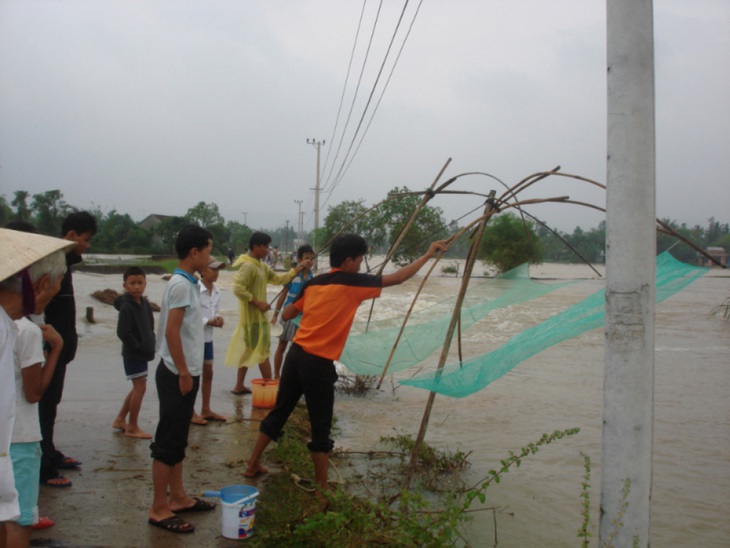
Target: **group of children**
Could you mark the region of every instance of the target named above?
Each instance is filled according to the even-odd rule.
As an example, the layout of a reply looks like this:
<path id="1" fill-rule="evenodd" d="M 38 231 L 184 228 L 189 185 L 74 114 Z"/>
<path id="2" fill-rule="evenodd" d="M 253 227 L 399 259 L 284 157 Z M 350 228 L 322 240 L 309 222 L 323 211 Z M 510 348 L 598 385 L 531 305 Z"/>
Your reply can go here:
<path id="1" fill-rule="evenodd" d="M 249 240 L 249 251 L 232 264 L 237 267 L 232 290 L 239 302 L 239 320 L 226 353 L 226 364 L 239 367 L 234 394 L 251 392 L 243 385 L 247 368 L 258 364 L 264 378 L 271 378 L 270 353 L 271 325 L 283 319 L 284 327 L 274 356 L 274 376 L 281 381 L 275 407 L 262 422 L 259 435 L 243 476 L 251 477 L 268 472 L 260 461 L 269 442 L 279 439 L 286 420 L 303 394 L 306 398 L 313 438 L 308 445 L 313 461 L 318 495 L 322 497 L 327 488 L 328 459 L 335 442 L 329 438 L 334 405 L 335 362 L 340 356 L 360 302 L 380 295 L 381 288 L 402 283 L 414 275 L 433 255 L 446 249 L 445 242 L 434 242 L 422 257 L 393 273 L 381 276 L 358 273 L 368 244 L 357 235 L 339 236 L 330 247 L 330 271 L 315 278 L 311 270 L 314 253 L 309 245 L 298 249 L 298 265 L 284 273 L 277 273 L 265 263 L 272 238 L 258 231 Z M 206 229 L 191 224 L 180 231 L 174 243 L 179 263 L 164 291 L 155 337 L 153 314 L 144 293 L 147 284 L 144 270 L 132 266 L 123 275 L 125 293 L 113 303 L 119 314 L 117 333 L 122 342 L 122 355 L 125 372 L 133 385 L 112 425 L 132 438 L 151 439 L 153 498 L 148 514 L 148 524 L 176 533 L 192 533 L 196 527 L 180 514 L 213 510 L 216 504 L 188 495 L 183 482 L 183 465 L 190 424 L 226 419 L 212 410 L 210 404 L 213 369 L 213 329 L 225 325 L 218 312 L 220 293 L 215 283 L 223 263 L 211 258 L 212 236 Z M 33 336 L 20 344 L 33 350 L 16 367 L 32 368 L 34 382 L 17 386 L 29 406 L 38 396 L 75 354 L 75 326 L 70 340 L 74 349 L 65 355 L 68 340 L 48 326 L 41 329 L 31 323 Z M 139 428 L 138 417 L 145 390 L 148 362 L 159 356 L 155 377 L 159 406 L 159 420 L 154 436 Z M 67 297 L 75 314 L 68 266 L 76 259 L 67 257 L 61 274 L 50 275 L 36 290 L 35 314 L 39 314 L 54 292 L 68 279 Z M 16 522 L 26 528 L 37 520 L 38 483 L 44 481 L 41 473 L 30 496 L 31 516 Z M 270 316 L 271 307 L 266 298 L 267 284 L 285 285 Z M 48 456 L 51 466 L 77 466 L 81 464 L 59 452 Z M 72 242 L 72 250 L 79 258 L 88 245 L 91 235 Z M 4 511 L 3 488 L 0 484 L 0 521 L 16 519 Z M 194 407 L 199 387 L 203 393 L 201 414 L 195 414 Z M 44 357 L 38 353 L 40 332 L 49 352 Z M 66 479 L 57 472 L 48 479 L 57 481 Z M 63 381 L 52 401 L 59 402 Z M 24 315 L 11 307 L 14 320 Z M 299 329 L 292 320 L 302 314 Z M 285 349 L 291 340 L 292 345 L 284 360 Z M 25 474 L 19 464 L 16 476 Z M 3 297 L 2 282 L 0 286 L 0 303 Z"/>
<path id="2" fill-rule="evenodd" d="M 35 234 L 35 227 L 27 222 L 15 221 L 3 229 L 0 244 L 3 260 L 0 276 L 0 382 L 2 394 L 0 406 L 0 546 L 28 546 L 31 529 L 53 526 L 51 519 L 39 517 L 38 506 L 39 484 L 55 487 L 66 487 L 72 484 L 58 470 L 76 468 L 82 463 L 65 455 L 55 447 L 54 433 L 57 408 L 62 396 L 66 367 L 75 357 L 77 341 L 73 287 L 69 267 L 80 260 L 96 230 L 96 220 L 88 212 L 74 212 L 62 222 L 62 238 L 52 238 Z"/>

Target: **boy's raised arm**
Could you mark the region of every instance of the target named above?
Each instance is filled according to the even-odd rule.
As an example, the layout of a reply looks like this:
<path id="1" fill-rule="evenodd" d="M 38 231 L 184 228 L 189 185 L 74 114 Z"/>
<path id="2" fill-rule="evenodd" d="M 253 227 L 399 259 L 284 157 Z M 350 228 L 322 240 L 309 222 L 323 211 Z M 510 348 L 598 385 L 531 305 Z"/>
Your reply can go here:
<path id="1" fill-rule="evenodd" d="M 403 283 L 417 273 L 429 259 L 433 257 L 439 251 L 446 251 L 448 247 L 445 240 L 440 240 L 431 243 L 427 252 L 419 258 L 414 261 L 410 264 L 405 266 L 393 273 L 382 276 L 382 286 L 387 287 Z"/>

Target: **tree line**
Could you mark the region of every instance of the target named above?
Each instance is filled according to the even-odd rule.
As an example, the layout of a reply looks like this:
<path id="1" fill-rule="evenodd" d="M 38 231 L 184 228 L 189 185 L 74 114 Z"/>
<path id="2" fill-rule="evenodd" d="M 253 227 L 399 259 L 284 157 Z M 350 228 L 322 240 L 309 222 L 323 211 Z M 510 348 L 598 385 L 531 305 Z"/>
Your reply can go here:
<path id="1" fill-rule="evenodd" d="M 604 263 L 605 253 L 606 224 L 603 220 L 597 227 L 586 230 L 577 226 L 571 234 L 557 231 L 535 221 L 507 212 L 491 217 L 479 246 L 479 258 L 503 271 L 526 262 L 580 262 L 578 255 L 593 263 Z M 236 221 L 226 221 L 215 203 L 199 202 L 182 215 L 165 217 L 156 226 L 146 229 L 128 215 L 115 209 L 105 212 L 97 206 L 89 210 L 97 218 L 98 230 L 93 242 L 93 252 L 100 253 L 163 255 L 174 254 L 174 239 L 180 228 L 189 222 L 206 227 L 214 236 L 214 254 L 225 255 L 230 247 L 236 254 L 245 252 L 252 228 Z M 342 230 L 360 234 L 369 242 L 372 254 L 383 254 L 398 237 L 421 201 L 421 193 L 412 192 L 406 187 L 394 187 L 376 208 L 365 207 L 364 200 L 344 201 L 329 208 L 322 227 L 307 234 L 306 241 L 319 249 Z M 0 227 L 12 220 L 21 220 L 33 223 L 40 233 L 59 236 L 62 219 L 76 208 L 64 201 L 62 192 L 57 189 L 31 195 L 28 191 L 15 191 L 11 199 L 0 194 Z M 432 240 L 449 238 L 460 230 L 458 222 L 446 222 L 441 208 L 425 205 L 409 227 L 393 259 L 398 264 L 409 262 L 424 252 Z M 712 246 L 730 249 L 730 226 L 710 218 L 706 226 L 688 226 L 669 219 L 663 219 L 664 223 L 702 249 Z M 679 260 L 690 263 L 697 263 L 697 251 L 677 238 L 657 232 L 657 251 L 662 252 L 668 249 Z M 272 246 L 278 246 L 281 253 L 294 250 L 297 243 L 293 226 L 263 229 L 272 236 Z M 465 258 L 472 243 L 468 233 L 456 242 L 446 256 L 451 258 Z"/>

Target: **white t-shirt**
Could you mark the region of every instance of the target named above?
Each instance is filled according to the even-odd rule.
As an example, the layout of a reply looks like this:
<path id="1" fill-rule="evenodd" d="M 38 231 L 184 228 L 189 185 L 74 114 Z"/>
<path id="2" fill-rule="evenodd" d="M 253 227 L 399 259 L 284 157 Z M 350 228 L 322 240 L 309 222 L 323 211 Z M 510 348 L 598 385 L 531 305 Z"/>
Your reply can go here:
<path id="1" fill-rule="evenodd" d="M 208 325 L 208 321 L 215 318 L 219 314 L 220 296 L 220 290 L 214 283 L 211 292 L 209 292 L 206 286 L 200 281 L 200 300 L 203 324 L 204 326 L 204 341 L 207 343 L 213 341 L 213 326 Z"/>
<path id="2" fill-rule="evenodd" d="M 157 352 L 169 370 L 175 374 L 179 374 L 170 354 L 165 334 L 167 320 L 170 310 L 177 308 L 186 308 L 180 332 L 186 364 L 191 376 L 199 376 L 202 372 L 204 353 L 204 340 L 202 318 L 200 306 L 200 291 L 196 283 L 192 282 L 190 278 L 182 275 L 176 271 L 166 287 L 162 301 L 158 324 Z"/>
<path id="3" fill-rule="evenodd" d="M 16 410 L 14 373 L 15 369 L 14 349 L 17 335 L 17 327 L 15 323 L 7 314 L 4 309 L 0 306 L 0 521 L 13 521 L 19 518 L 18 492 L 15 490 L 13 468 L 9 452 Z"/>
<path id="4" fill-rule="evenodd" d="M 15 425 L 12 439 L 12 443 L 24 443 L 40 441 L 42 439 L 39 422 L 37 403 L 30 403 L 26 401 L 22 373 L 22 369 L 39 363 L 45 363 L 45 357 L 43 351 L 43 336 L 40 328 L 26 317 L 16 321 L 18 328 L 18 335 L 15 347 L 15 374 L 16 396 L 16 414 Z"/>

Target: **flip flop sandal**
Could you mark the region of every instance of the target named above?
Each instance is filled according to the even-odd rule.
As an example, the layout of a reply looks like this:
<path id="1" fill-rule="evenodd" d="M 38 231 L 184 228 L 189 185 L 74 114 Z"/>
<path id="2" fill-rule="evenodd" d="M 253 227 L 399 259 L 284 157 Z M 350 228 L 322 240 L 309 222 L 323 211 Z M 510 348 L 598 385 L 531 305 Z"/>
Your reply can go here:
<path id="1" fill-rule="evenodd" d="M 59 463 L 54 465 L 56 468 L 63 469 L 70 469 L 79 467 L 82 463 L 79 461 L 70 457 L 66 457 Z"/>
<path id="2" fill-rule="evenodd" d="M 231 394 L 232 393 L 235 395 L 245 395 L 250 394 L 253 392 L 248 387 L 244 387 L 243 389 L 237 391 L 235 390 L 231 390 Z"/>
<path id="3" fill-rule="evenodd" d="M 193 506 L 173 511 L 176 514 L 192 512 L 202 512 L 214 510 L 217 504 L 195 497 L 193 497 L 196 502 Z"/>
<path id="4" fill-rule="evenodd" d="M 193 533 L 195 530 L 195 526 L 181 518 L 177 516 L 173 516 L 160 520 L 154 520 L 151 518 L 147 519 L 149 524 L 166 530 L 170 532 L 184 534 Z"/>

